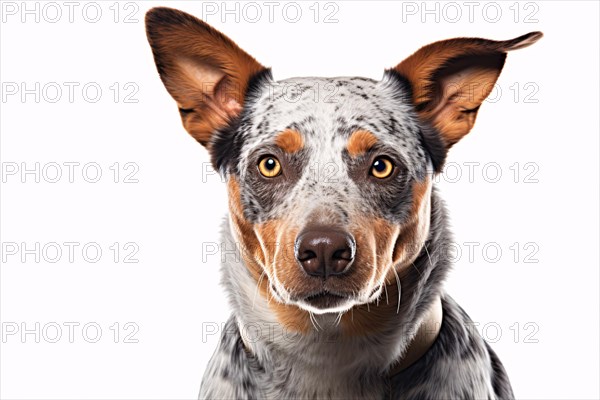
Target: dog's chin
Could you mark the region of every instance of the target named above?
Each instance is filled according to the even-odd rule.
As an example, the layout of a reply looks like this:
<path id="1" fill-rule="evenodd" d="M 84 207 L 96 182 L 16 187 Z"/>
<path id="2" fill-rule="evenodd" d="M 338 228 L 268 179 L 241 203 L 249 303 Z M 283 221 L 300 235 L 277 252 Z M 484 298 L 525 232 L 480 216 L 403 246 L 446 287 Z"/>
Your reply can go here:
<path id="1" fill-rule="evenodd" d="M 341 313 L 350 310 L 356 303 L 355 301 L 347 297 L 327 292 L 322 292 L 307 297 L 301 300 L 295 302 L 298 307 L 314 314 Z"/>
<path id="2" fill-rule="evenodd" d="M 281 302 L 294 305 L 304 310 L 314 314 L 343 313 L 348 311 L 355 306 L 362 305 L 376 301 L 382 292 L 382 286 L 379 286 L 372 290 L 368 296 L 358 298 L 354 296 L 340 294 L 331 292 L 326 290 L 303 297 L 299 298 L 294 298 L 288 295 L 286 301 L 281 298 L 273 285 L 271 289 L 274 294 L 274 298 L 279 298 Z"/>

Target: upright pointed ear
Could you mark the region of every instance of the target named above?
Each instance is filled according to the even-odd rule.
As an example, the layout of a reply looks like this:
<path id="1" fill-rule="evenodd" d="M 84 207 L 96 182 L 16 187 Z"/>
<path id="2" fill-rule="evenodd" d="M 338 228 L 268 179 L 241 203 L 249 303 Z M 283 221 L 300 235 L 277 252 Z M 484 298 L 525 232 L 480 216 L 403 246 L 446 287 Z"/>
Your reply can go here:
<path id="1" fill-rule="evenodd" d="M 251 77 L 267 69 L 242 50 L 230 39 L 204 22 L 190 15 L 175 9 L 161 7 L 151 9 L 146 15 L 146 32 L 160 77 L 167 90 L 178 104 L 184 127 L 195 139 L 206 147 L 210 147 L 210 139 L 214 132 L 224 127 L 241 112 L 245 93 Z"/>
<path id="2" fill-rule="evenodd" d="M 474 124 L 480 106 L 491 91 L 503 67 L 508 51 L 526 47 L 534 43 L 542 37 L 542 32 L 532 32 L 514 39 L 505 41 L 497 41 L 475 38 L 459 38 L 436 42 L 422 48 L 393 68 L 397 72 L 411 82 L 413 93 L 413 101 L 420 118 L 429 123 L 441 134 L 443 142 L 448 149 L 470 131 Z"/>

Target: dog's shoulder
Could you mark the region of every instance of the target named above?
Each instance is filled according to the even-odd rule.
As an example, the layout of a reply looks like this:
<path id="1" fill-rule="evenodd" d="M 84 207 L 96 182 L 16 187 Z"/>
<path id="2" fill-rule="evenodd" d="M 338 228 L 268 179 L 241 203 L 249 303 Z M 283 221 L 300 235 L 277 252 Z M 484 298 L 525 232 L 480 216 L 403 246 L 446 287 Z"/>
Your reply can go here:
<path id="1" fill-rule="evenodd" d="M 234 399 L 255 399 L 260 397 L 260 386 L 256 376 L 256 370 L 261 372 L 262 368 L 257 359 L 247 352 L 244 346 L 240 332 L 233 316 L 223 325 L 218 346 L 213 354 L 202 379 L 202 385 L 200 389 L 199 399 L 229 398 Z"/>

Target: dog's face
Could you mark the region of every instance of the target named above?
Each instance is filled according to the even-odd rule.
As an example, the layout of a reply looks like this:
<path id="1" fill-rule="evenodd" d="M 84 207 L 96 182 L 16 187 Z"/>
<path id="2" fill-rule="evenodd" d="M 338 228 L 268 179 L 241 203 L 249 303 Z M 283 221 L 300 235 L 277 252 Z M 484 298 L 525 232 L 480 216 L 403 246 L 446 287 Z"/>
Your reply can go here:
<path id="1" fill-rule="evenodd" d="M 510 41 L 498 42 L 481 39 L 454 39 L 426 46 L 386 73 L 381 81 L 362 78 L 298 78 L 274 82 L 269 71 L 240 49 L 229 39 L 201 21 L 176 10 L 161 8 L 149 11 L 146 21 L 149 39 L 162 80 L 178 104 L 184 125 L 190 134 L 209 150 L 215 167 L 228 178 L 231 224 L 243 251 L 245 263 L 265 295 L 272 296 L 278 303 L 316 313 L 344 312 L 356 305 L 373 302 L 420 253 L 429 231 L 431 175 L 440 170 L 448 149 L 471 129 L 480 105 L 491 91 L 502 69 L 507 51 L 527 46 L 541 37 L 540 33 L 532 33 Z"/>
<path id="2" fill-rule="evenodd" d="M 381 82 L 360 78 L 303 78 L 274 82 L 266 77 L 255 82 L 246 97 L 245 109 L 235 127 L 219 134 L 212 149 L 218 160 L 218 166 L 229 174 L 232 201 L 239 217 L 235 222 L 249 227 L 240 237 L 251 257 L 257 259 L 270 284 L 271 295 L 282 302 L 291 303 L 316 313 L 346 310 L 355 305 L 374 301 L 381 293 L 386 280 L 394 283 L 393 266 L 410 264 L 425 239 L 429 220 L 428 196 L 432 163 L 423 144 L 418 119 L 412 109 L 409 86 L 392 72 Z M 229 147 L 232 134 L 237 142 L 235 150 Z"/>

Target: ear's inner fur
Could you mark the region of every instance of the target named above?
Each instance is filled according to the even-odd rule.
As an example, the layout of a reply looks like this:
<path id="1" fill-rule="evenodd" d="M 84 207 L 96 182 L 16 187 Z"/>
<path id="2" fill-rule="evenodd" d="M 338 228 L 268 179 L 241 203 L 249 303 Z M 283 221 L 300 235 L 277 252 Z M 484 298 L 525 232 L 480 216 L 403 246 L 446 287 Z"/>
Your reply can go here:
<path id="1" fill-rule="evenodd" d="M 457 142 L 470 131 L 474 124 L 479 107 L 492 90 L 503 67 L 507 51 L 522 48 L 533 44 L 543 35 L 539 32 L 533 32 L 515 39 L 503 41 L 469 38 L 460 38 L 441 41 L 425 46 L 396 66 L 394 70 L 411 82 L 415 107 L 423 121 L 437 130 L 447 149 Z"/>
<path id="2" fill-rule="evenodd" d="M 190 134 L 203 145 L 209 147 L 213 133 L 223 128 L 241 112 L 247 87 L 253 75 L 267 69 L 241 49 L 230 39 L 204 22 L 190 15 L 174 9 L 160 7 L 151 9 L 146 15 L 146 29 L 148 38 L 159 74 L 167 90 L 176 101 L 180 109 L 183 125 Z"/>

